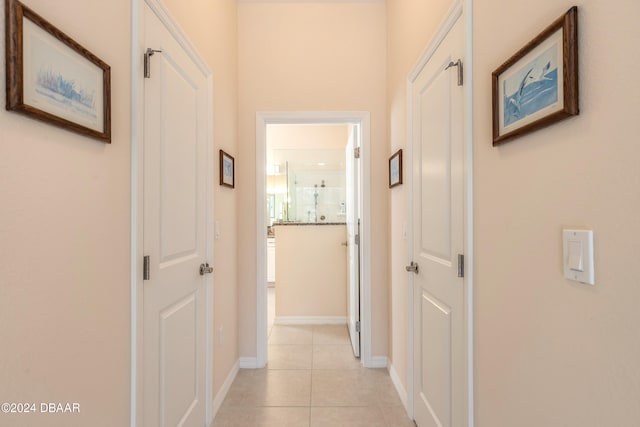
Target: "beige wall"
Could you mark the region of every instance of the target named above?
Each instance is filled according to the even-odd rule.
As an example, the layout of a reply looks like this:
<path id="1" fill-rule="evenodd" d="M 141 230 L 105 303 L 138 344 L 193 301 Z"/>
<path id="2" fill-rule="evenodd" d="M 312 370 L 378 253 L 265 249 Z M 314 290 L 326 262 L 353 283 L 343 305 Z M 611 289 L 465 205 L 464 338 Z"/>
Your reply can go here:
<path id="1" fill-rule="evenodd" d="M 240 356 L 256 356 L 256 332 L 255 157 L 255 123 L 257 111 L 371 111 L 372 223 L 371 245 L 373 249 L 372 296 L 373 355 L 387 355 L 388 331 L 387 206 L 386 169 L 388 148 L 386 142 L 386 36 L 385 5 L 382 1 L 351 3 L 323 2 L 241 2 L 238 7 L 239 27 L 239 150 L 238 157 L 239 219 L 239 251 L 242 255 L 243 265 L 239 272 L 239 296 Z"/>
<path id="2" fill-rule="evenodd" d="M 475 409 L 477 426 L 517 426 L 563 425 L 574 426 L 635 426 L 640 418 L 640 363 L 640 313 L 635 305 L 640 299 L 640 274 L 635 267 L 639 244 L 640 174 L 636 159 L 640 156 L 636 100 L 640 98 L 640 84 L 628 71 L 640 69 L 640 61 L 635 54 L 640 38 L 635 17 L 640 14 L 640 3 L 622 0 L 615 5 L 594 0 L 579 2 L 581 115 L 496 148 L 491 147 L 491 72 L 574 3 L 543 0 L 533 8 L 523 0 L 478 0 L 474 2 L 474 101 L 475 319 Z M 406 114 L 404 104 L 404 79 L 438 23 L 447 7 L 442 1 L 403 1 L 387 2 L 389 33 L 390 152 L 406 145 Z M 395 207 L 407 197 L 399 191 L 391 197 L 392 363 L 404 379 L 402 363 L 406 360 L 403 311 L 406 307 L 402 267 L 405 245 L 400 236 L 406 210 Z M 596 286 L 590 287 L 563 279 L 561 229 L 568 226 L 585 226 L 594 229 Z"/>
<path id="3" fill-rule="evenodd" d="M 214 109 L 213 123 L 214 135 L 214 210 L 215 220 L 219 222 L 220 238 L 214 242 L 214 394 L 217 394 L 224 381 L 238 359 L 237 298 L 237 246 L 236 197 L 238 190 L 218 186 L 219 167 L 218 150 L 222 149 L 233 156 L 237 155 L 236 136 L 237 122 L 237 8 L 235 0 L 164 0 L 167 6 L 213 73 Z M 223 338 L 222 344 L 218 338 L 221 327 Z"/>
<path id="4" fill-rule="evenodd" d="M 276 285 L 275 289 L 276 301 L 276 322 L 283 317 L 338 317 L 346 319 L 347 311 L 346 305 L 347 281 L 346 247 L 341 245 L 346 241 L 346 227 L 342 225 L 296 225 L 292 226 L 275 226 L 276 256 Z"/>
<path id="5" fill-rule="evenodd" d="M 476 425 L 525 426 L 556 425 L 581 426 L 633 426 L 640 421 L 640 309 L 640 272 L 635 267 L 640 249 L 640 190 L 638 100 L 640 96 L 640 81 L 632 77 L 633 70 L 640 70 L 640 60 L 636 54 L 640 39 L 637 22 L 640 6 L 637 1 L 604 2 L 596 0 L 570 1 L 542 0 L 532 9 L 525 0 L 482 0 L 474 4 L 475 110 L 474 126 L 476 274 L 475 279 Z M 519 139 L 498 148 L 491 148 L 490 72 L 575 3 L 579 6 L 581 115 Z M 585 226 L 594 229 L 596 284 L 593 288 L 563 279 L 561 229 L 568 226 Z"/>
<path id="6" fill-rule="evenodd" d="M 349 137 L 350 125 L 268 125 L 266 136 L 268 147 L 272 149 L 344 149 L 347 141 Z"/>
<path id="7" fill-rule="evenodd" d="M 130 345 L 130 73 L 130 1 L 67 0 L 63 9 L 58 3 L 45 0 L 25 0 L 26 4 L 110 65 L 112 72 L 112 144 L 105 144 L 5 110 L 3 99 L 0 117 L 0 304 L 0 401 L 5 402 L 39 402 L 58 402 L 79 402 L 81 414 L 0 414 L 0 425 L 77 426 L 123 426 L 129 423 Z M 2 53 L 0 68 L 0 93 L 5 94 L 5 57 Z M 0 50 L 4 52 L 4 10 L 0 14 Z"/>
<path id="8" fill-rule="evenodd" d="M 418 59 L 453 3 L 451 0 L 426 1 L 418 0 L 396 0 L 387 2 L 388 36 L 388 71 L 387 86 L 389 107 L 389 140 L 388 155 L 407 147 L 406 86 L 408 76 L 412 71 Z M 389 291 L 391 302 L 389 349 L 390 362 L 406 390 L 407 385 L 408 343 L 408 278 L 404 267 L 408 264 L 407 241 L 403 236 L 404 226 L 408 223 L 407 202 L 407 185 L 402 185 L 390 190 L 389 213 L 390 217 L 389 232 L 390 249 L 388 262 L 391 280 Z M 405 162 L 405 183 L 409 179 Z"/>

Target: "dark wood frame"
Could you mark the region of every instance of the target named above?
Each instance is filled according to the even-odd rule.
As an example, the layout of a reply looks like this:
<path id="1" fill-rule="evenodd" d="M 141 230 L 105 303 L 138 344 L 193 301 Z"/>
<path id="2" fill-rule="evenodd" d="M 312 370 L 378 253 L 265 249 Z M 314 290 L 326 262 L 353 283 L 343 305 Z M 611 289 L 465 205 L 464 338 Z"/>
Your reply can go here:
<path id="1" fill-rule="evenodd" d="M 493 119 L 493 146 L 499 145 L 514 138 L 547 126 L 572 116 L 579 114 L 578 32 L 577 6 L 574 6 L 554 22 L 492 73 L 492 89 L 493 97 L 492 101 Z M 500 135 L 499 123 L 499 77 L 513 65 L 540 44 L 546 40 L 559 29 L 562 29 L 563 49 L 563 82 L 564 90 L 562 95 L 564 104 L 563 109 L 552 113 L 537 120 L 506 133 Z"/>
<path id="2" fill-rule="evenodd" d="M 402 149 L 400 149 L 392 155 L 389 159 L 389 188 L 392 188 L 403 183 L 403 170 L 402 153 Z M 392 183 L 391 168 L 391 162 L 396 158 L 398 158 L 399 174 L 398 181 Z"/>
<path id="3" fill-rule="evenodd" d="M 231 188 L 235 188 L 235 161 L 234 157 L 230 155 L 221 149 L 219 151 L 219 180 L 221 186 L 225 186 Z M 225 158 L 230 159 L 232 164 L 232 180 L 231 184 L 224 182 L 224 176 L 223 167 Z"/>
<path id="4" fill-rule="evenodd" d="M 24 114 L 30 117 L 91 137 L 95 138 L 107 143 L 111 143 L 111 115 L 110 111 L 111 103 L 110 94 L 111 90 L 110 71 L 110 66 L 101 60 L 32 10 L 17 0 L 5 0 L 6 34 L 6 109 Z M 99 68 L 103 70 L 103 128 L 101 132 L 87 127 L 24 103 L 24 94 L 23 19 L 28 19 L 68 47 Z"/>

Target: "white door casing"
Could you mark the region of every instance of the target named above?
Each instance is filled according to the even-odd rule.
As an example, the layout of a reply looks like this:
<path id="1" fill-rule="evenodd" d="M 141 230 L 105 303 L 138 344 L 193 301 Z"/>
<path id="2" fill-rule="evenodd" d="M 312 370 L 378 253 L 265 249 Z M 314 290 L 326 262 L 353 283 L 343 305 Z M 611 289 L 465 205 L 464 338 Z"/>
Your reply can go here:
<path id="1" fill-rule="evenodd" d="M 167 426 L 203 426 L 211 419 L 212 349 L 212 274 L 200 275 L 201 263 L 213 265 L 212 200 L 213 167 L 212 146 L 212 95 L 211 74 L 179 31 L 164 7 L 153 0 L 133 5 L 139 9 L 138 32 L 134 40 L 134 48 L 142 64 L 142 52 L 148 47 L 159 51 L 151 57 L 151 78 L 137 81 L 140 102 L 134 114 L 134 128 L 139 127 L 142 141 L 133 143 L 141 162 L 133 163 L 133 198 L 136 202 L 132 208 L 137 220 L 132 241 L 135 253 L 150 256 L 149 280 L 142 281 L 142 272 L 136 267 L 132 325 L 134 333 L 132 353 L 132 425 Z M 140 75 L 143 68 L 134 66 Z"/>
<path id="2" fill-rule="evenodd" d="M 346 225 L 347 233 L 346 248 L 348 272 L 347 285 L 347 324 L 353 351 L 356 357 L 360 357 L 360 284 L 359 241 L 359 208 L 360 204 L 359 195 L 359 156 L 354 155 L 360 146 L 358 126 L 353 125 L 349 136 L 345 153 L 346 185 Z"/>
<path id="3" fill-rule="evenodd" d="M 467 426 L 469 421 L 468 334 L 468 305 L 465 299 L 465 280 L 458 276 L 458 255 L 463 255 L 465 248 L 465 185 L 467 177 L 465 154 L 465 88 L 458 85 L 458 69 L 465 64 L 465 21 L 458 15 L 426 61 L 414 75 L 409 84 L 412 183 L 411 188 L 412 244 L 409 254 L 419 267 L 417 273 L 413 274 L 412 341 L 412 397 L 414 418 L 419 427 Z M 459 60 L 462 65 L 446 68 L 451 63 Z"/>
<path id="4" fill-rule="evenodd" d="M 367 237 L 371 234 L 370 213 L 370 162 L 369 157 L 370 137 L 370 112 L 305 112 L 298 111 L 294 112 L 256 112 L 256 264 L 256 310 L 257 314 L 256 325 L 256 357 L 240 357 L 240 368 L 263 368 L 267 361 L 267 288 L 265 283 L 266 271 L 266 241 L 267 237 L 266 224 L 266 151 L 266 127 L 270 124 L 354 124 L 359 125 L 361 146 L 360 187 L 361 220 L 360 277 L 361 364 L 366 367 L 386 367 L 386 357 L 382 366 L 378 358 L 373 357 L 371 351 L 371 291 L 370 287 L 371 263 L 371 247 Z"/>

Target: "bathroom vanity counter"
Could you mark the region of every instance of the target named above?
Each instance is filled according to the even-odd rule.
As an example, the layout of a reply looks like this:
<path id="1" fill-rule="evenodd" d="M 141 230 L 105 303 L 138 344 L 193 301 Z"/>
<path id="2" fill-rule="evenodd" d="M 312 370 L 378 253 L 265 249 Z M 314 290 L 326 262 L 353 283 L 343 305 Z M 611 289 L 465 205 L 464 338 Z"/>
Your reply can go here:
<path id="1" fill-rule="evenodd" d="M 347 224 L 343 222 L 296 222 L 290 221 L 292 222 L 278 222 L 273 224 L 274 228 L 276 226 L 341 226 L 339 225 L 344 226 Z"/>
<path id="2" fill-rule="evenodd" d="M 333 224 L 327 223 L 292 223 L 278 224 L 274 228 L 277 243 L 275 248 L 276 254 L 275 280 L 276 284 L 276 322 L 283 323 L 297 322 L 308 323 L 326 322 L 333 323 L 346 320 L 347 270 L 346 227 L 344 223 Z"/>

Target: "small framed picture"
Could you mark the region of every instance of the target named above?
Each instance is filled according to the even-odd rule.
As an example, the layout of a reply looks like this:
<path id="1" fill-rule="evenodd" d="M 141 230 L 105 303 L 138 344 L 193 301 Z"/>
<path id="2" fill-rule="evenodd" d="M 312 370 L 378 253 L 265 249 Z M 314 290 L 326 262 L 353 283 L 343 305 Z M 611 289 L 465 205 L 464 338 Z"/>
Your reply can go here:
<path id="1" fill-rule="evenodd" d="M 220 185 L 232 188 L 236 187 L 235 186 L 235 162 L 234 157 L 230 155 L 222 150 L 219 151 L 220 173 L 219 172 L 220 180 Z"/>
<path id="2" fill-rule="evenodd" d="M 402 149 L 400 149 L 389 158 L 389 188 L 394 187 L 403 183 L 402 168 L 403 170 L 402 161 Z"/>
<path id="3" fill-rule="evenodd" d="M 96 56 L 18 0 L 6 0 L 6 52 L 7 110 L 18 112 L 41 121 L 109 143 L 111 142 L 111 132 L 110 67 Z"/>
<path id="4" fill-rule="evenodd" d="M 536 130 L 572 116 L 579 114 L 578 95 L 578 33 L 577 8 L 575 5 L 492 73 L 493 146 L 499 145 L 514 138 Z"/>

